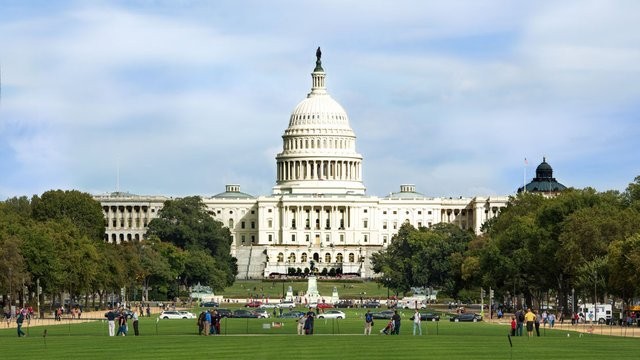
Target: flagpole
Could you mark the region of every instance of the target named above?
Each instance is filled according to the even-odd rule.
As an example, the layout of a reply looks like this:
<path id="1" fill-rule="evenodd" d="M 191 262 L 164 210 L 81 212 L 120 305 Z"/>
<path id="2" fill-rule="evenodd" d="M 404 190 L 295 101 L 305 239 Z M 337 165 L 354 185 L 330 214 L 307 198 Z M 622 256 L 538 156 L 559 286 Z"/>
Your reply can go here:
<path id="1" fill-rule="evenodd" d="M 526 171 L 528 162 L 527 161 L 526 157 L 525 156 L 524 163 L 523 181 L 523 193 L 526 193 Z"/>

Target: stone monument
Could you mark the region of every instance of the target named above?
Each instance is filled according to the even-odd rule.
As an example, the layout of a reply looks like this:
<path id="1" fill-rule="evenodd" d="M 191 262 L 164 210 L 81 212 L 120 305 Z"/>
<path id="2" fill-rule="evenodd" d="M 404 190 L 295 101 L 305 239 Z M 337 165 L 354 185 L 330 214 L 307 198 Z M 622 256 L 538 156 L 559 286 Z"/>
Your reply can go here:
<path id="1" fill-rule="evenodd" d="M 292 286 L 288 286 L 288 287 L 284 301 L 294 301 Z"/>
<path id="2" fill-rule="evenodd" d="M 339 302 L 339 298 L 338 294 L 337 287 L 334 286 L 331 298 L 329 302 L 332 304 L 337 304 L 335 303 Z"/>
<path id="3" fill-rule="evenodd" d="M 314 275 L 310 275 L 308 278 L 308 288 L 306 294 L 307 303 L 309 304 L 314 303 L 319 303 L 321 298 L 317 288 L 317 279 Z"/>

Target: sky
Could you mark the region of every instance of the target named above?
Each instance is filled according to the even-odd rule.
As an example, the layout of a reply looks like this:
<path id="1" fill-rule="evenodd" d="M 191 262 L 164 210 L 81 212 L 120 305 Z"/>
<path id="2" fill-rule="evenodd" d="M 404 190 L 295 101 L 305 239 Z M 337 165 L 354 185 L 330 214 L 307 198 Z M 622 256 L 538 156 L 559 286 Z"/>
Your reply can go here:
<path id="1" fill-rule="evenodd" d="M 624 191 L 640 172 L 640 0 L 564 1 L 432 1 L 420 0 L 364 1 L 342 0 L 206 1 L 186 0 L 90 1 L 0 0 L 0 198 L 37 195 L 52 189 L 75 189 L 97 195 L 118 190 L 141 195 L 210 196 L 224 191 L 224 184 L 241 184 L 241 191 L 254 195 L 269 195 L 275 183 L 275 155 L 282 150 L 282 136 L 294 108 L 310 90 L 316 48 L 320 45 L 328 92 L 345 108 L 357 138 L 356 149 L 363 157 L 363 179 L 369 195 L 383 196 L 398 191 L 401 184 L 415 184 L 418 192 L 434 197 L 511 195 L 534 176 L 536 166 L 546 157 L 558 181 L 569 187 Z"/>

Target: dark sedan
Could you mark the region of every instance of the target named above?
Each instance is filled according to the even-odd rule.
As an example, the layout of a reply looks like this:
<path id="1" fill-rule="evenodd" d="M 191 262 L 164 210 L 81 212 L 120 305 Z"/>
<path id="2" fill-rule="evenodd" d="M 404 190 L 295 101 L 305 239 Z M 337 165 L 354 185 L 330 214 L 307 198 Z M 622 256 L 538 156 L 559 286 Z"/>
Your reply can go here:
<path id="1" fill-rule="evenodd" d="M 292 312 L 287 312 L 282 314 L 280 317 L 281 318 L 294 318 L 296 319 L 306 314 L 305 312 L 297 311 L 290 311 Z"/>
<path id="2" fill-rule="evenodd" d="M 461 314 L 457 314 L 450 317 L 450 321 L 453 322 L 475 322 L 482 321 L 482 316 L 478 314 L 470 313 L 465 313 Z"/>
<path id="3" fill-rule="evenodd" d="M 219 307 L 219 303 L 214 301 L 209 301 L 207 302 L 203 302 L 201 303 L 201 307 Z"/>
<path id="4" fill-rule="evenodd" d="M 259 316 L 252 311 L 240 309 L 234 311 L 232 317 L 235 318 L 258 318 Z"/>
<path id="5" fill-rule="evenodd" d="M 362 304 L 362 308 L 379 308 L 380 306 L 380 302 L 376 301 L 367 301 Z"/>
<path id="6" fill-rule="evenodd" d="M 394 314 L 395 311 L 393 310 L 384 310 L 384 311 L 372 313 L 373 320 L 374 319 L 391 319 L 391 318 Z"/>
<path id="7" fill-rule="evenodd" d="M 420 313 L 420 317 L 421 321 L 438 321 L 440 320 L 440 316 L 434 313 Z M 414 318 L 413 314 L 410 319 L 411 320 L 415 319 Z"/>

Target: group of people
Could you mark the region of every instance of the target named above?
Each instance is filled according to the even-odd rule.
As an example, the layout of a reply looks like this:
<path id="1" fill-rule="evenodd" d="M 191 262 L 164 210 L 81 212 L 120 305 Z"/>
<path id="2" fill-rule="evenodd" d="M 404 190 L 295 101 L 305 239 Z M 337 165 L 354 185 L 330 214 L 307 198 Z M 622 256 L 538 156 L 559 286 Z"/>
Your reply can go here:
<path id="1" fill-rule="evenodd" d="M 526 323 L 527 333 L 527 337 L 532 337 L 534 328 L 536 332 L 536 336 L 540 337 L 539 327 L 540 329 L 541 317 L 538 313 L 533 311 L 528 307 L 526 313 L 520 308 L 511 319 L 511 336 L 523 336 L 523 327 Z M 555 322 L 555 315 L 553 318 L 553 322 Z"/>
<path id="2" fill-rule="evenodd" d="M 297 335 L 313 335 L 314 329 L 314 322 L 316 314 L 312 311 L 310 311 L 305 314 L 299 317 L 297 323 Z"/>
<path id="3" fill-rule="evenodd" d="M 221 325 L 220 325 L 222 317 L 217 310 L 209 310 L 207 311 L 202 311 L 198 317 L 197 322 L 198 327 L 199 335 L 209 336 L 210 335 L 221 335 Z"/>
<path id="4" fill-rule="evenodd" d="M 131 319 L 132 321 L 135 336 L 139 336 L 139 317 L 138 312 L 135 308 L 132 312 L 127 310 L 124 308 L 120 308 L 118 309 L 110 309 L 104 316 L 108 322 L 108 328 L 109 336 L 126 336 L 128 333 L 128 319 Z M 118 325 L 117 334 L 115 329 L 116 321 Z"/>
<path id="5" fill-rule="evenodd" d="M 391 335 L 400 335 L 401 317 L 397 310 L 395 310 L 392 316 L 382 329 L 380 330 L 380 334 Z M 367 336 L 371 334 L 371 329 L 373 328 L 374 324 L 373 314 L 368 309 L 364 316 L 365 323 L 364 324 L 364 335 Z M 421 324 L 421 319 L 420 314 L 417 309 L 413 318 L 413 335 L 416 335 L 416 330 L 418 330 L 420 335 L 422 335 Z"/>

